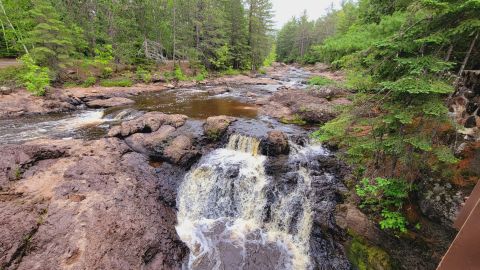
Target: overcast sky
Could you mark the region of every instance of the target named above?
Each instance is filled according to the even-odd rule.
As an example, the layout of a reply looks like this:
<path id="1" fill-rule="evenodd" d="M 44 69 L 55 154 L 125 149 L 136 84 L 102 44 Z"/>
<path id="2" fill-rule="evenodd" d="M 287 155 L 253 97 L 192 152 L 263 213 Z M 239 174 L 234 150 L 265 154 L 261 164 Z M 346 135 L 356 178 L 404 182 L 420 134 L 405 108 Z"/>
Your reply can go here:
<path id="1" fill-rule="evenodd" d="M 300 16 L 303 12 L 303 10 L 307 10 L 307 14 L 309 15 L 310 19 L 316 19 L 324 14 L 326 9 L 333 3 L 337 8 L 342 0 L 272 0 L 274 12 L 275 12 L 275 28 L 280 29 L 282 25 L 288 21 L 294 16 Z"/>

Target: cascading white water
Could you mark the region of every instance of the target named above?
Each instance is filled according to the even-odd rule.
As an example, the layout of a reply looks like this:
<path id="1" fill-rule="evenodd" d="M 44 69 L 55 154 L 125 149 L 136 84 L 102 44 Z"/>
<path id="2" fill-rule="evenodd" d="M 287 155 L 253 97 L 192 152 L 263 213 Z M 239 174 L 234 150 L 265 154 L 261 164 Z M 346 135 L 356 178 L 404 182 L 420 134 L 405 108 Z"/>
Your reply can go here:
<path id="1" fill-rule="evenodd" d="M 216 150 L 204 157 L 194 169 L 187 174 L 179 190 L 177 201 L 179 209 L 177 231 L 180 237 L 188 246 L 190 250 L 189 262 L 183 268 L 190 269 L 309 269 L 310 265 L 308 244 L 312 225 L 312 211 L 308 197 L 311 181 L 309 173 L 306 168 L 300 167 L 298 170 L 299 180 L 294 189 L 272 200 L 268 198 L 267 191 L 273 180 L 266 176 L 264 164 L 267 157 L 258 154 L 259 142 L 256 138 L 235 134 L 231 136 L 226 148 Z M 300 216 L 293 208 L 301 210 Z"/>

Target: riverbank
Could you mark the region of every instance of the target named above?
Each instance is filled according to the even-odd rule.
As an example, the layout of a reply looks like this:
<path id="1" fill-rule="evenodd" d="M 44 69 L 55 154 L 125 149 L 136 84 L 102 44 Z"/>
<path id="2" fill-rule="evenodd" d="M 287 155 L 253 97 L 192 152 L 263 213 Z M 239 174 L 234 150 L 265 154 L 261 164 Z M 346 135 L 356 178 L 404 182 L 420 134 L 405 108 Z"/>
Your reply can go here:
<path id="1" fill-rule="evenodd" d="M 349 192 L 345 186 L 351 174 L 349 167 L 335 157 L 334 153 L 309 139 L 311 124 L 321 124 L 336 116 L 335 108 L 349 102 L 349 91 L 328 87 L 309 89 L 305 84 L 312 75 L 339 76 L 324 69 L 312 68 L 310 72 L 291 66 L 277 65 L 268 70 L 262 77 L 228 76 L 200 84 L 181 84 L 171 87 L 162 84 L 124 88 L 72 88 L 58 91 L 79 103 L 71 108 L 73 114 L 61 114 L 44 125 L 24 127 L 25 140 L 18 140 L 20 134 L 16 128 L 26 118 L 12 118 L 10 134 L 5 134 L 0 153 L 0 225 L 0 266 L 5 269 L 55 268 L 177 269 L 190 264 L 193 269 L 211 269 L 217 261 L 225 268 L 234 269 L 243 264 L 249 269 L 291 269 L 304 268 L 351 269 L 351 262 L 374 260 L 384 269 L 391 269 L 396 263 L 404 268 L 419 266 L 423 269 L 431 269 L 443 253 L 447 240 L 440 234 L 434 242 L 421 236 L 398 239 L 383 232 L 356 207 L 356 202 L 347 200 Z M 33 111 L 23 113 L 34 119 L 44 112 Z M 29 137 L 30 133 L 41 126 L 45 133 Z M 93 113 L 80 122 L 82 112 Z M 432 234 L 443 231 L 439 226 Z M 50 95 L 41 99 L 46 103 Z"/>

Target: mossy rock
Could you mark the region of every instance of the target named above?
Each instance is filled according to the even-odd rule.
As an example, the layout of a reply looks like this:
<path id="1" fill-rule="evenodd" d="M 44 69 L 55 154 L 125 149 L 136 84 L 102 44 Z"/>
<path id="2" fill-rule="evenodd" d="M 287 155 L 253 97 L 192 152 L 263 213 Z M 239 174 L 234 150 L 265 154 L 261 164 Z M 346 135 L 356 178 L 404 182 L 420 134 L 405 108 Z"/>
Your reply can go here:
<path id="1" fill-rule="evenodd" d="M 304 125 L 308 124 L 307 123 L 304 119 L 302 119 L 300 115 L 296 114 L 294 114 L 294 115 L 286 117 L 280 119 L 280 122 L 286 124 Z"/>
<path id="2" fill-rule="evenodd" d="M 369 244 L 364 240 L 357 236 L 354 236 L 350 244 L 347 248 L 347 255 L 350 262 L 354 265 L 356 269 L 363 270 L 393 270 L 395 269 L 391 262 L 390 256 L 382 249 L 378 247 Z"/>

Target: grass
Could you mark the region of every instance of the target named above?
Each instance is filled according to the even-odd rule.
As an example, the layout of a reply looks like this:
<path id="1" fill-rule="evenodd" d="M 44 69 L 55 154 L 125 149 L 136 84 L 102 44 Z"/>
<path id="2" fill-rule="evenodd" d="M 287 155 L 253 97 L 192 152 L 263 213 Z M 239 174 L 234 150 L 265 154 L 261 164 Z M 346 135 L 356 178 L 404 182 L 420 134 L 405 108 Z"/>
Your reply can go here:
<path id="1" fill-rule="evenodd" d="M 22 80 L 21 76 L 24 72 L 24 71 L 23 67 L 20 67 L 16 66 L 14 67 L 8 67 L 0 69 L 0 85 L 12 87 L 17 87 L 22 85 Z"/>
<path id="2" fill-rule="evenodd" d="M 335 84 L 335 81 L 323 76 L 316 76 L 312 78 L 308 81 L 309 85 L 323 86 L 327 86 L 330 85 Z"/>
<path id="3" fill-rule="evenodd" d="M 115 79 L 103 80 L 99 82 L 100 86 L 105 87 L 130 87 L 133 85 L 133 81 L 129 79 L 123 78 L 121 79 Z"/>

